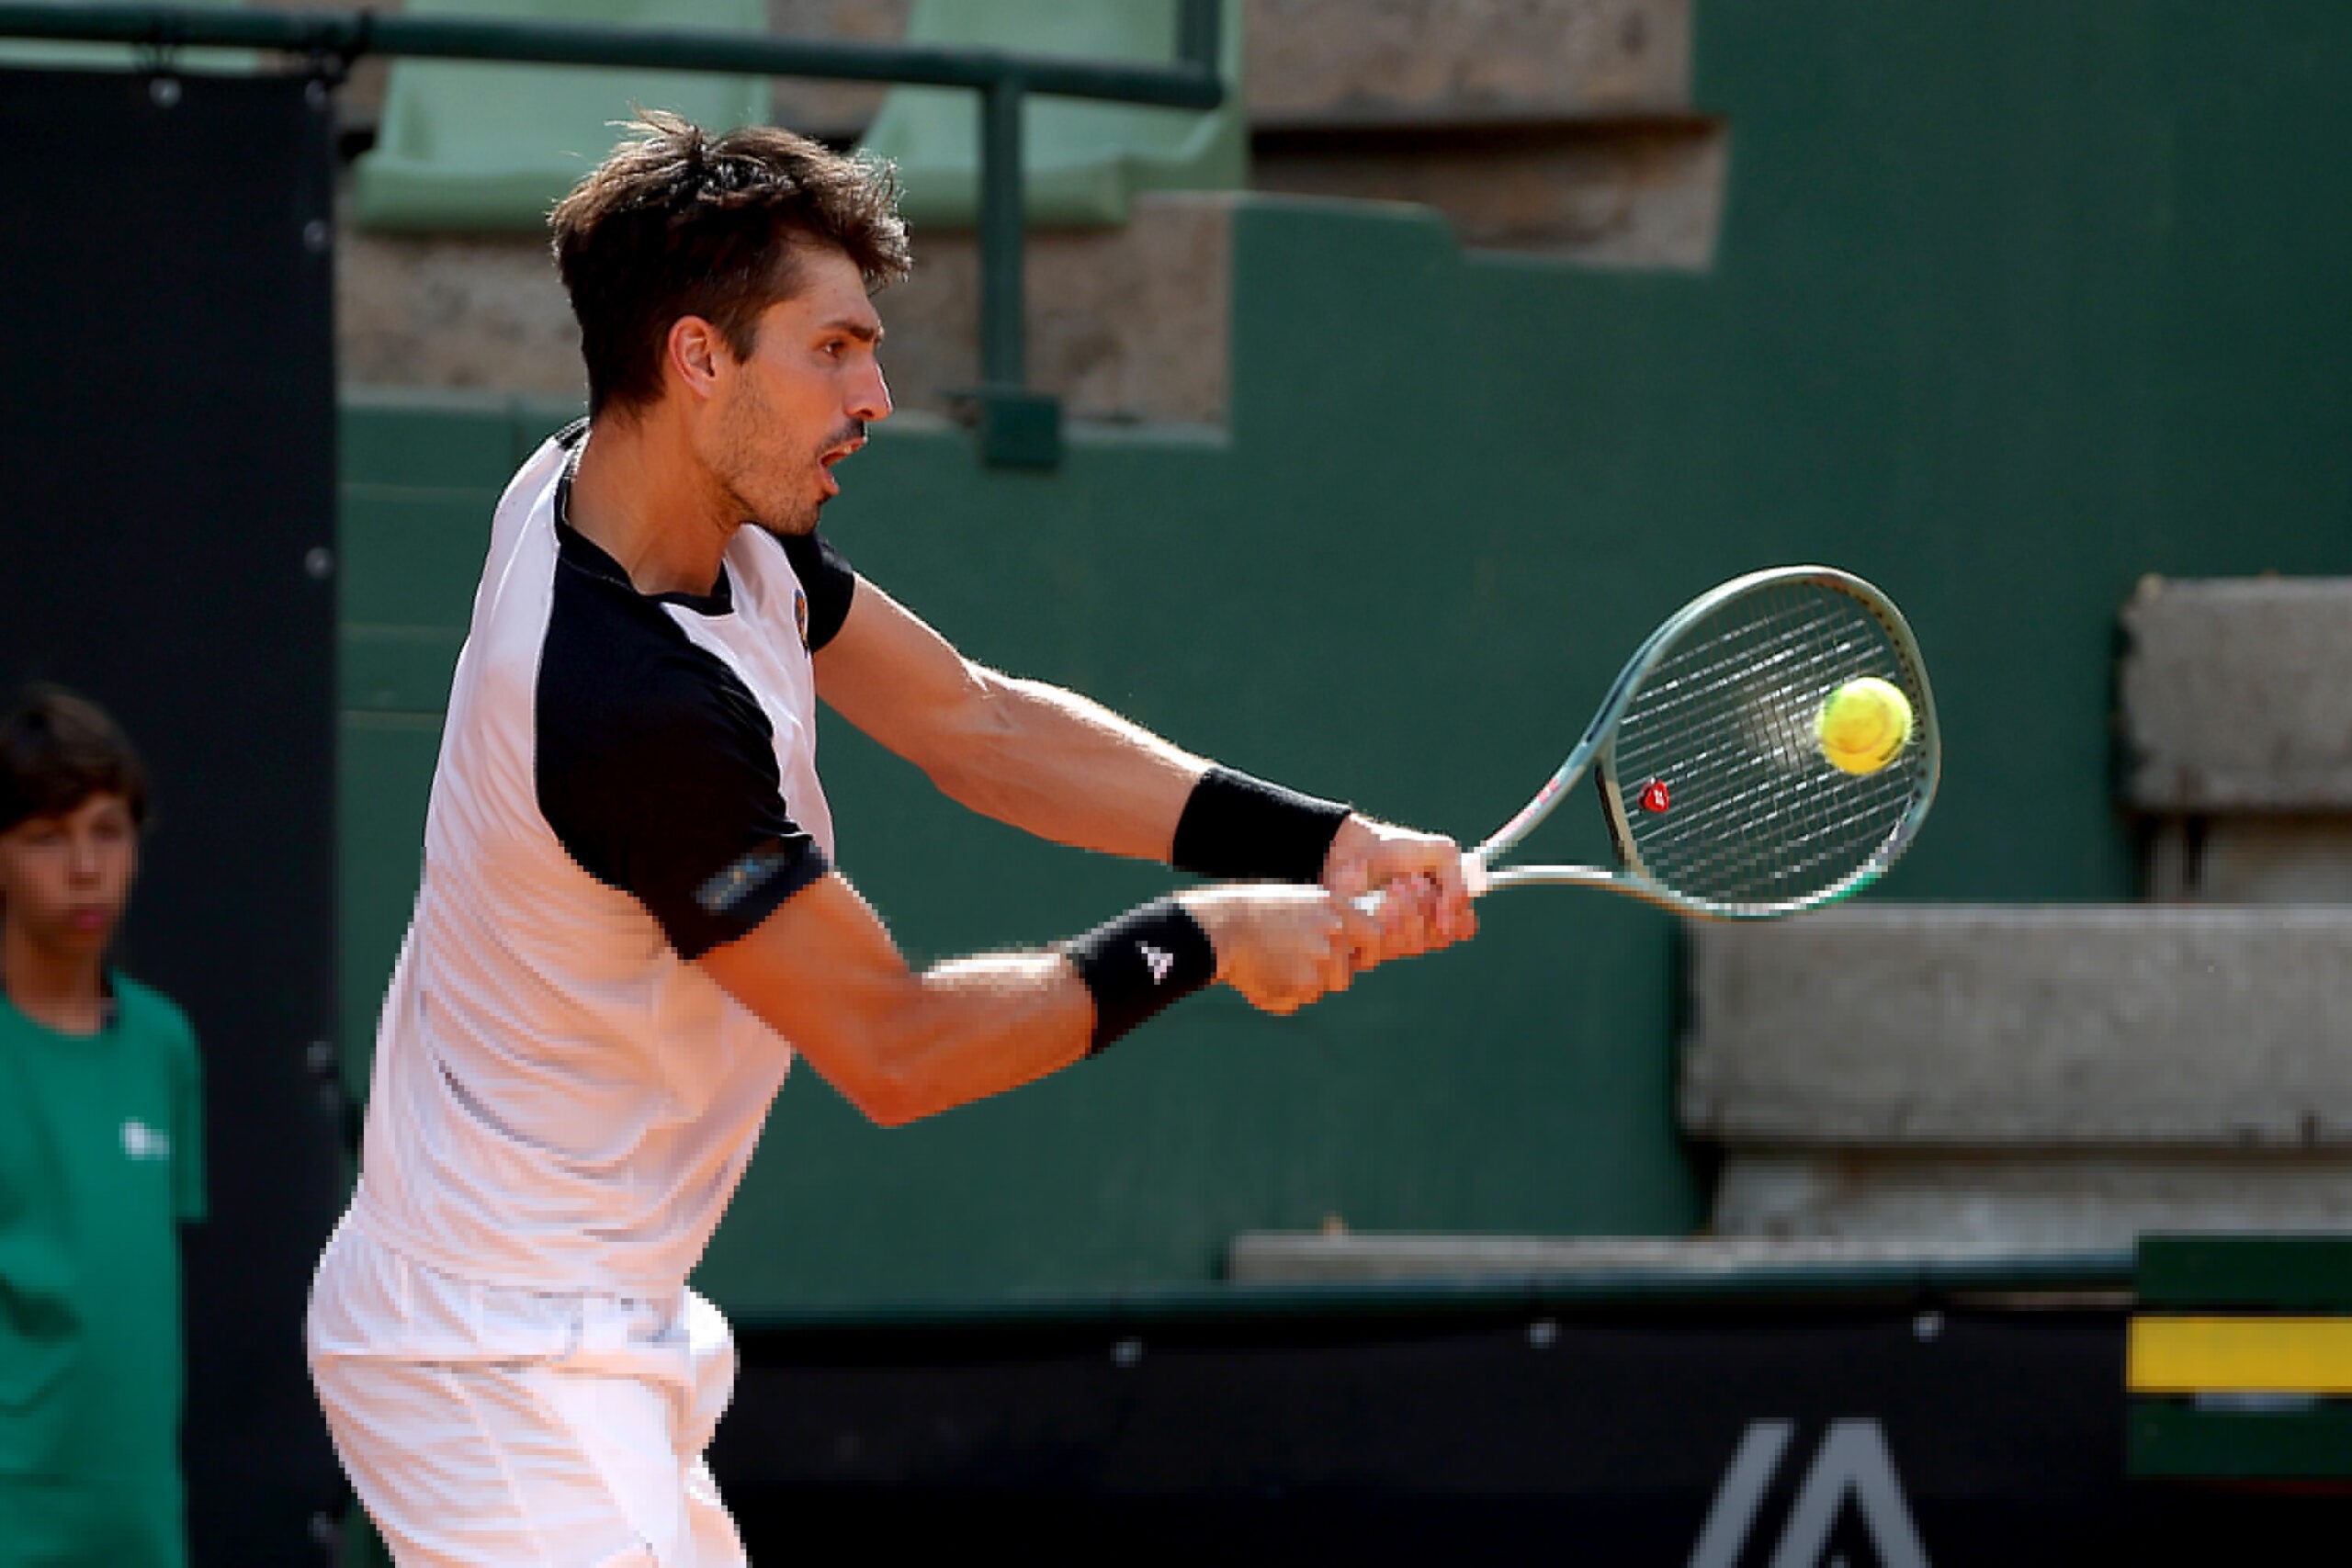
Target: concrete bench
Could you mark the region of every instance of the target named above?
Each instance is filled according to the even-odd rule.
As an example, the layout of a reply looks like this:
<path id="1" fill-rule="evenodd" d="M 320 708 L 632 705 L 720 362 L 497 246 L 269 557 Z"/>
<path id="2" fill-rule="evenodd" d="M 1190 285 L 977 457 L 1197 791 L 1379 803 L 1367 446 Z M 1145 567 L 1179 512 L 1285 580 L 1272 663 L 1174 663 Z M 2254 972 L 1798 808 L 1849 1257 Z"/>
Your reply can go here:
<path id="1" fill-rule="evenodd" d="M 1507 6 L 1468 6 L 1430 0 L 1255 0 L 1247 7 L 1253 186 L 1262 190 L 1339 198 L 1409 201 L 1442 210 L 1465 245 L 1548 255 L 1599 266 L 1702 270 L 1713 263 L 1728 169 L 1724 126 L 1691 102 L 1691 7 L 1688 0 L 1528 0 Z"/>
<path id="2" fill-rule="evenodd" d="M 2162 902 L 2352 903 L 2352 578 L 2171 580 L 2151 577 L 2120 614 L 2128 646 L 2118 670 L 2123 802 L 2147 818 L 2146 891 Z"/>
<path id="3" fill-rule="evenodd" d="M 1993 1244 L 1945 1246 L 1930 1240 L 1811 1237 L 1784 1240 L 1761 1236 L 1609 1237 L 1270 1232 L 1245 1232 L 1227 1246 L 1225 1277 L 1234 1283 L 1497 1279 L 1640 1274 L 1696 1280 L 1725 1278 L 1761 1269 L 1941 1263 L 2014 1257 L 2013 1250 Z"/>
<path id="4" fill-rule="evenodd" d="M 2352 1146 L 2352 908 L 2108 906 L 1984 906 L 1860 905 L 1781 924 L 1694 928 L 1690 933 L 1692 1021 L 1683 1064 L 1682 1114 L 1691 1131 L 1732 1141 L 1968 1145 L 2199 1145 L 2225 1148 Z"/>
<path id="5" fill-rule="evenodd" d="M 1246 8 L 1251 120 L 1259 127 L 1462 125 L 1678 114 L 1690 109 L 1690 0 L 1526 0 L 1515 5 L 1466 6 L 1448 0 L 1251 0 Z"/>
<path id="6" fill-rule="evenodd" d="M 2352 1224 L 2352 908 L 2174 906 L 1987 907 L 1860 905 L 1781 924 L 1690 928 L 1690 1014 L 1682 1063 L 1681 1111 L 1686 1130 L 1724 1150 L 1713 1228 L 1736 1234 L 1936 1237 L 2033 1246 L 2119 1246 L 2143 1229 Z"/>
<path id="7" fill-rule="evenodd" d="M 2128 645 L 2118 675 L 2126 757 L 2124 795 L 2138 810 L 2168 814 L 2318 812 L 2352 814 L 2352 578 L 2277 578 L 2175 580 L 2150 577 L 2120 614 Z"/>

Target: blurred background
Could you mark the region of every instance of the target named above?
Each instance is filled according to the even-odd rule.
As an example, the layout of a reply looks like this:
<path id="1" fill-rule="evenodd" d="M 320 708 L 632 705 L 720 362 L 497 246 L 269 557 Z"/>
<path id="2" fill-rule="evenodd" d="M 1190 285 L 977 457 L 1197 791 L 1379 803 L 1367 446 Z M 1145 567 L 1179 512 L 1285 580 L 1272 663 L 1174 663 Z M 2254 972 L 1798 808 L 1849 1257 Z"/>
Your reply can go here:
<path id="1" fill-rule="evenodd" d="M 897 1133 L 871 1129 L 811 1074 L 795 1075 L 696 1281 L 740 1325 L 747 1368 L 713 1460 L 755 1551 L 994 1539 L 1075 1553 L 1136 1540 L 1222 1555 L 1705 1562 L 2191 1561 L 2327 1514 L 2352 1464 L 2351 1364 L 2327 1324 L 2351 1299 L 2352 813 L 2352 13 L 2324 2 L 1867 5 L 1843 0 L 412 0 L 374 16 L 651 28 L 1167 64 L 1185 36 L 1227 89 L 1208 111 L 1032 95 L 1023 110 L 1023 358 L 984 364 L 978 95 L 960 88 L 408 56 L 348 48 L 198 47 L 156 7 L 0 6 L 0 35 L 38 11 L 144 16 L 139 45 L 0 39 L 2 678 L 62 680 L 107 704 L 147 750 L 162 811 L 123 958 L 188 1007 L 209 1068 L 214 1214 L 189 1247 L 190 1527 L 203 1563 L 364 1562 L 299 1363 L 301 1292 L 343 1197 L 378 1005 L 413 897 L 440 715 L 499 489 L 584 393 L 543 215 L 641 103 L 729 125 L 765 118 L 899 163 L 917 269 L 880 299 L 898 413 L 844 474 L 826 530 L 858 567 L 985 662 L 1068 684 L 1230 764 L 1469 840 L 1487 833 L 1553 768 L 1640 637 L 1712 582 L 1763 565 L 1825 560 L 1872 579 L 1907 611 L 1937 686 L 1948 761 L 1936 812 L 1905 863 L 1860 903 L 1774 928 L 1695 928 L 1622 899 L 1518 892 L 1484 906 L 1479 940 L 1283 1021 L 1204 996 L 1086 1070 Z M 1046 847 L 950 807 L 913 772 L 837 723 L 821 739 L 843 864 L 916 958 L 1053 939 L 1167 886 L 1170 874 Z M 2252 1369 L 2156 1370 L 2167 1326 L 2253 1315 Z M 1542 858 L 1599 854 L 1571 806 Z M 340 17 L 308 3 L 217 13 Z"/>

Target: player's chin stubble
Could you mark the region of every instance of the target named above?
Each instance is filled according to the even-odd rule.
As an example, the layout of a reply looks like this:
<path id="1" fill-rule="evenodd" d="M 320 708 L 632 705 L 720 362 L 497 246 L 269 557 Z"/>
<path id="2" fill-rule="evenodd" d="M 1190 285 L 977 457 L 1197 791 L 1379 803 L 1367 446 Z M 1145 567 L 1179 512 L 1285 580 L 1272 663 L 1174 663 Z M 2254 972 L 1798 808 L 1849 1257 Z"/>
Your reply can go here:
<path id="1" fill-rule="evenodd" d="M 743 503 L 740 510 L 765 531 L 780 536 L 801 536 L 812 533 L 820 524 L 821 509 L 827 497 L 822 497 L 775 506 L 757 507 Z M 819 447 L 812 459 L 820 476 L 826 472 L 823 456 L 866 433 L 862 421 L 833 435 Z M 740 503 L 744 502 L 739 491 L 737 497 Z"/>
<path id="2" fill-rule="evenodd" d="M 820 520 L 820 498 L 792 500 L 772 498 L 765 502 L 755 502 L 741 482 L 729 481 L 726 487 L 735 515 L 779 537 L 802 536 L 813 532 Z"/>
<path id="3" fill-rule="evenodd" d="M 751 522 L 772 535 L 781 537 L 805 536 L 814 531 L 819 523 L 821 502 L 810 502 L 780 515 L 775 509 L 746 510 Z"/>

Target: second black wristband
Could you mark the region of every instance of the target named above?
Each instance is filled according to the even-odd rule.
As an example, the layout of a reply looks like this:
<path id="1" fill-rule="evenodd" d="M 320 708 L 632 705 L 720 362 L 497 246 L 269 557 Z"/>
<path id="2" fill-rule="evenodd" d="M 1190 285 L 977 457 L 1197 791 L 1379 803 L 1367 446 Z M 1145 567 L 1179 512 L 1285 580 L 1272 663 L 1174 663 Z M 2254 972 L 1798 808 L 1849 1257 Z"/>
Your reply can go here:
<path id="1" fill-rule="evenodd" d="M 1095 1055 L 1122 1035 L 1178 999 L 1209 985 L 1216 977 L 1216 955 L 1209 938 L 1192 914 L 1173 898 L 1163 897 L 1057 946 L 1069 957 L 1093 998 L 1096 1020 L 1088 1055 Z"/>

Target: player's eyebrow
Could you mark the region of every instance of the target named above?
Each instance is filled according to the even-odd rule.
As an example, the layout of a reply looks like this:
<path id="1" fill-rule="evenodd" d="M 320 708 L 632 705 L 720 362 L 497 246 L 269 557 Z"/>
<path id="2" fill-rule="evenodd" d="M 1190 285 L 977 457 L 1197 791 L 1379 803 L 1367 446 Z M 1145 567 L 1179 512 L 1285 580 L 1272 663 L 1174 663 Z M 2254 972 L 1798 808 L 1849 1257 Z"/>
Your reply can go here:
<path id="1" fill-rule="evenodd" d="M 878 344 L 886 335 L 885 330 L 879 323 L 866 320 L 842 317 L 827 321 L 820 328 L 820 333 L 839 332 L 865 343 Z"/>

